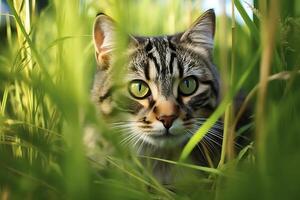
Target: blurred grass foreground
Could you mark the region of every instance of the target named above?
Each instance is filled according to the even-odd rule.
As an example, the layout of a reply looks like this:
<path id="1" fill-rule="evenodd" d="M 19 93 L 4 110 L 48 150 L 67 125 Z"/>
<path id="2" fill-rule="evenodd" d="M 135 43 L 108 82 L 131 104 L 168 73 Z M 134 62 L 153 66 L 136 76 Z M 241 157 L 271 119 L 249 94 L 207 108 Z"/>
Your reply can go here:
<path id="1" fill-rule="evenodd" d="M 209 168 L 188 164 L 183 161 L 160 161 L 171 163 L 185 173 L 171 190 L 162 186 L 140 162 L 136 156 L 119 145 L 118 139 L 104 122 L 91 102 L 89 95 L 96 66 L 92 41 L 92 24 L 97 12 L 103 12 L 115 19 L 120 26 L 120 32 L 147 35 L 170 34 L 184 30 L 204 11 L 200 0 L 123 0 L 51 0 L 47 1 L 29 0 L 1 0 L 0 32 L 0 199 L 202 199 L 300 199 L 300 73 L 300 1 L 292 0 L 254 0 L 252 5 L 241 0 L 219 1 L 221 9 L 217 19 L 214 59 L 221 73 L 224 90 L 223 100 L 214 117 L 225 116 L 225 129 L 221 160 L 217 168 Z M 254 106 L 253 122 L 244 128 L 253 131 L 253 141 L 236 155 L 231 150 L 233 134 L 242 134 L 243 130 L 235 132 L 231 128 L 235 121 L 235 117 L 232 112 L 232 97 L 241 87 L 246 94 L 246 101 Z M 99 146 L 99 157 L 103 158 L 103 164 L 86 158 L 83 143 L 83 132 L 88 125 L 102 133 L 103 141 Z M 230 12 L 232 17 L 225 16 L 225 7 L 230 4 L 236 8 Z M 249 16 L 245 9 L 250 7 L 254 16 Z M 236 20 L 237 15 L 241 16 L 242 22 Z M 186 157 L 187 151 L 182 153 L 182 158 Z M 121 44 L 126 44 L 125 39 Z"/>

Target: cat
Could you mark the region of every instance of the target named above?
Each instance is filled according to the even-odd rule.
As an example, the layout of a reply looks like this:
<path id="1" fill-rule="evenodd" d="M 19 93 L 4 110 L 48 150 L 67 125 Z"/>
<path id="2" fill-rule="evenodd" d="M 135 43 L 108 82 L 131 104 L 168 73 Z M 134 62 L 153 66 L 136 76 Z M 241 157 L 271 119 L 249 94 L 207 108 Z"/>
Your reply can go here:
<path id="1" fill-rule="evenodd" d="M 112 123 L 112 127 L 120 128 L 126 135 L 123 141 L 141 155 L 153 156 L 168 159 L 177 159 L 184 145 L 214 111 L 220 102 L 220 79 L 218 71 L 213 62 L 213 52 L 215 28 L 215 15 L 214 10 L 210 9 L 200 16 L 186 31 L 172 35 L 145 37 L 128 35 L 129 40 L 128 51 L 128 63 L 123 67 L 125 84 L 114 85 L 113 76 L 114 61 L 112 52 L 116 49 L 116 24 L 110 17 L 104 14 L 99 14 L 95 20 L 93 30 L 93 40 L 98 68 L 95 77 L 92 92 L 92 99 L 101 114 L 108 117 L 116 113 L 122 113 L 122 120 Z M 191 159 L 196 163 L 202 165 L 213 165 L 219 158 L 222 141 L 223 123 L 219 120 L 204 137 L 191 154 Z M 173 181 L 168 164 L 155 162 L 152 167 L 153 173 L 164 185 Z"/>

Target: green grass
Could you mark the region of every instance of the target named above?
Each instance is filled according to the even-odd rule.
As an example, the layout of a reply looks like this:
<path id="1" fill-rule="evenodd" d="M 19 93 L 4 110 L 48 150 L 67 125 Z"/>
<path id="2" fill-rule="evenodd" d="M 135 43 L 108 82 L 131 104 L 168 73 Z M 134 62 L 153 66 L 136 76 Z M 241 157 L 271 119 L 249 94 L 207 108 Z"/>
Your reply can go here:
<path id="1" fill-rule="evenodd" d="M 223 78 L 224 94 L 221 104 L 209 119 L 198 131 L 185 147 L 179 161 L 164 160 L 160 158 L 145 158 L 169 163 L 185 173 L 169 191 L 158 182 L 136 156 L 119 145 L 118 136 L 109 128 L 90 101 L 89 94 L 96 66 L 91 34 L 93 21 L 97 12 L 102 11 L 114 18 L 118 23 L 119 51 L 116 55 L 118 64 L 122 65 L 126 59 L 120 52 L 126 48 L 125 33 L 143 35 L 171 34 L 186 29 L 201 13 L 199 1 L 149 1 L 119 1 L 115 0 L 97 1 L 66 1 L 52 0 L 47 7 L 38 13 L 34 6 L 35 1 L 23 0 L 7 0 L 13 15 L 1 14 L 1 19 L 7 21 L 6 26 L 1 28 L 0 49 L 0 199 L 158 199 L 296 199 L 300 197 L 299 187 L 300 183 L 300 137 L 299 133 L 300 105 L 299 84 L 300 54 L 300 3 L 295 1 L 254 1 L 254 22 L 245 11 L 245 2 L 238 0 L 233 2 L 245 23 L 241 25 L 233 19 L 221 15 L 217 19 L 217 26 L 215 40 L 214 58 Z M 188 155 L 212 125 L 221 116 L 225 116 L 225 137 L 222 150 L 222 158 L 217 168 L 212 168 L 192 165 L 186 162 Z M 243 130 L 234 132 L 237 116 L 232 113 L 232 101 L 234 96 L 241 88 L 246 92 L 247 100 L 244 104 L 251 103 L 255 109 L 251 129 L 254 134 L 253 142 L 236 155 L 232 151 L 232 134 L 243 134 Z M 103 142 L 100 146 L 102 162 L 96 162 L 86 158 L 82 141 L 84 130 L 87 126 L 94 126 L 101 134 Z"/>

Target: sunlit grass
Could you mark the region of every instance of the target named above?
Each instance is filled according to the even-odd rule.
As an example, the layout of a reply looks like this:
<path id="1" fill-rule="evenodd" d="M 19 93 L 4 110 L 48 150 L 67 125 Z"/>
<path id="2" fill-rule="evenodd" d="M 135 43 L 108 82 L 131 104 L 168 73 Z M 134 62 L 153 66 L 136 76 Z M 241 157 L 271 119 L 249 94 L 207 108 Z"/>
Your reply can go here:
<path id="1" fill-rule="evenodd" d="M 246 23 L 240 24 L 224 15 L 218 16 L 215 40 L 214 60 L 221 73 L 223 93 L 221 102 L 217 109 L 183 149 L 180 160 L 165 160 L 161 158 L 145 157 L 138 157 L 119 144 L 118 136 L 107 125 L 90 100 L 90 90 L 96 66 L 92 41 L 92 24 L 97 12 L 104 12 L 116 20 L 118 27 L 118 47 L 115 66 L 121 66 L 127 59 L 123 53 L 128 41 L 123 37 L 130 33 L 140 35 L 151 35 L 170 34 L 184 30 L 204 11 L 200 9 L 200 1 L 132 1 L 107 0 L 103 1 L 49 1 L 47 7 L 38 12 L 35 0 L 7 0 L 12 14 L 1 13 L 1 18 L 5 18 L 6 26 L 2 28 L 0 52 L 0 198 L 18 199 L 144 199 L 292 199 L 300 196 L 298 189 L 300 177 L 299 120 L 300 116 L 299 69 L 299 36 L 300 24 L 298 19 L 300 4 L 295 1 L 255 1 L 253 10 L 258 21 L 253 22 L 245 11 L 246 4 L 238 0 L 232 2 Z M 216 168 L 193 165 L 187 162 L 188 155 L 214 123 L 225 115 L 225 139 L 223 143 L 221 161 Z M 169 163 L 185 173 L 170 189 L 161 185 L 139 159 L 154 160 Z M 238 120 L 247 104 L 254 107 L 253 124 L 248 125 L 256 136 L 252 142 L 239 152 L 233 152 L 232 134 L 243 134 L 245 128 L 234 132 Z M 83 142 L 83 134 L 87 127 L 93 127 L 100 133 L 103 140 L 99 146 L 101 159 L 93 160 L 86 158 Z M 234 97 L 242 88 L 247 97 L 240 110 L 235 114 L 232 110 Z M 119 80 L 122 75 L 117 67 L 114 79 Z M 294 9 L 289 17 L 287 9 Z"/>

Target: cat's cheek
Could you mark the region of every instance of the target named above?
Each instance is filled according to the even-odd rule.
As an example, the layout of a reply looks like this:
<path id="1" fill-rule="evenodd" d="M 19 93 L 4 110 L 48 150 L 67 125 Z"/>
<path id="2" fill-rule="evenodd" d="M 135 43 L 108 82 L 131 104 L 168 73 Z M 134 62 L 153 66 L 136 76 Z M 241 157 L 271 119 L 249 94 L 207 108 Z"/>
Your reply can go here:
<path id="1" fill-rule="evenodd" d="M 110 101 L 109 99 L 104 101 L 100 104 L 100 109 L 103 114 L 107 115 L 111 114 L 112 110 L 112 106 Z"/>
<path id="2" fill-rule="evenodd" d="M 153 136 L 160 136 L 165 134 L 165 129 L 162 123 L 160 122 L 153 122 L 152 125 L 152 131 L 154 131 L 150 134 Z"/>
<path id="3" fill-rule="evenodd" d="M 188 103 L 191 99 L 191 97 L 182 97 L 181 100 L 183 104 L 183 105 L 187 105 Z"/>
<path id="4" fill-rule="evenodd" d="M 177 119 L 177 121 L 176 119 L 171 127 L 170 126 L 169 132 L 173 135 L 183 135 L 184 133 L 184 128 L 181 120 Z"/>

